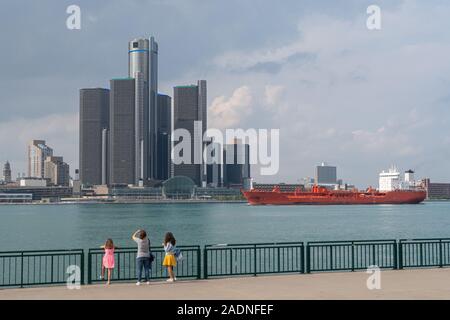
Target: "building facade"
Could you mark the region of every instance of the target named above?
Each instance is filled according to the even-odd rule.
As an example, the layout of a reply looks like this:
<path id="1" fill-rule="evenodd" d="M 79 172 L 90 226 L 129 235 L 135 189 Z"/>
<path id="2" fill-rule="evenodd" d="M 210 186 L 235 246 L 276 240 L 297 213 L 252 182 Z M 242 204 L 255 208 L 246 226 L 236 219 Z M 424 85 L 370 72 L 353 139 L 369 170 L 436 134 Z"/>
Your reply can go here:
<path id="1" fill-rule="evenodd" d="M 174 87 L 174 130 L 181 129 L 187 130 L 190 134 L 191 158 L 190 163 L 174 164 L 174 176 L 185 176 L 191 178 L 198 187 L 206 184 L 206 169 L 203 162 L 203 136 L 206 131 L 207 125 L 207 85 L 206 80 L 199 80 L 197 85 L 181 86 Z M 201 125 L 195 129 L 195 122 L 198 126 L 201 120 Z"/>
<path id="2" fill-rule="evenodd" d="M 223 157 L 224 161 L 223 170 L 223 182 L 224 186 L 229 187 L 242 187 L 244 183 L 244 180 L 250 178 L 250 146 L 247 144 L 243 144 L 236 142 L 233 144 L 228 144 L 224 146 L 224 153 Z"/>
<path id="3" fill-rule="evenodd" d="M 59 186 L 69 186 L 70 176 L 69 165 L 63 161 L 63 157 L 51 156 L 46 158 L 44 166 L 45 170 L 44 178 L 48 179 L 50 185 Z"/>
<path id="4" fill-rule="evenodd" d="M 45 140 L 32 140 L 28 146 L 28 177 L 40 178 L 44 178 L 44 165 L 45 159 L 49 156 L 53 156 L 53 149 L 46 145 Z"/>
<path id="5" fill-rule="evenodd" d="M 107 138 L 109 127 L 109 89 L 98 88 L 80 89 L 80 113 L 79 126 L 80 130 L 79 137 L 79 154 L 80 180 L 82 184 L 89 185 L 98 185 L 107 183 L 107 176 L 103 173 L 107 172 Z"/>
<path id="6" fill-rule="evenodd" d="M 9 161 L 7 161 L 4 166 L 3 171 L 3 178 L 5 183 L 9 183 L 12 182 L 11 166 L 10 165 Z"/>
<path id="7" fill-rule="evenodd" d="M 161 94 L 158 94 L 157 109 L 157 126 L 158 130 L 157 141 L 157 149 L 156 153 L 157 161 L 156 160 L 157 166 L 156 174 L 155 178 L 159 180 L 168 180 L 171 176 L 171 143 L 172 121 L 172 115 L 171 106 L 172 100 L 170 96 Z"/>
<path id="8" fill-rule="evenodd" d="M 421 183 L 422 187 L 426 190 L 428 199 L 450 199 L 450 183 L 439 183 L 431 182 L 430 179 L 426 178 L 421 181 Z"/>
<path id="9" fill-rule="evenodd" d="M 337 168 L 334 166 L 330 166 L 324 163 L 320 164 L 322 165 L 316 167 L 315 178 L 315 183 L 318 185 L 336 185 L 337 183 Z"/>
<path id="10" fill-rule="evenodd" d="M 110 81 L 110 123 L 109 146 L 109 185 L 124 184 L 137 184 L 139 181 L 139 172 L 136 172 L 136 166 L 135 157 L 136 157 L 135 142 L 135 79 L 131 78 L 126 78 L 122 79 L 114 79 Z"/>

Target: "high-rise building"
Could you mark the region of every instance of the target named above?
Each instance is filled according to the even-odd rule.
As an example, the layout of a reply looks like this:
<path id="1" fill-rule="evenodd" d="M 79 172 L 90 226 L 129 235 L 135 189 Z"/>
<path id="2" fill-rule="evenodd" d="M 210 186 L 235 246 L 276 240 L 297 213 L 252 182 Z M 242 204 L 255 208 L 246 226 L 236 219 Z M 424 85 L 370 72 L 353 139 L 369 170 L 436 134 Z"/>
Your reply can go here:
<path id="1" fill-rule="evenodd" d="M 80 89 L 80 113 L 79 126 L 80 130 L 79 137 L 79 152 L 80 180 L 82 184 L 89 185 L 98 185 L 107 183 L 105 172 L 107 172 L 107 143 L 105 134 L 107 134 L 109 127 L 109 89 L 98 88 Z"/>
<path id="2" fill-rule="evenodd" d="M 336 166 L 330 166 L 325 163 L 320 164 L 322 165 L 316 167 L 315 182 L 318 185 L 336 185 L 337 183 L 337 170 Z"/>
<path id="3" fill-rule="evenodd" d="M 223 172 L 223 180 L 224 186 L 228 187 L 237 186 L 243 186 L 244 180 L 250 178 L 250 146 L 247 144 L 238 143 L 236 140 L 234 144 L 228 144 L 224 146 L 224 153 L 223 157 L 224 161 Z"/>
<path id="4" fill-rule="evenodd" d="M 53 150 L 47 146 L 45 140 L 32 140 L 28 146 L 28 176 L 38 178 L 44 178 L 44 163 L 45 159 L 49 156 L 53 156 Z"/>
<path id="5" fill-rule="evenodd" d="M 158 45 L 152 36 L 150 39 L 141 38 L 135 39 L 129 42 L 129 77 L 136 80 L 135 91 L 135 107 L 136 111 L 135 128 L 135 145 L 142 145 L 142 148 L 136 148 L 135 163 L 137 172 L 140 172 L 140 180 L 144 181 L 155 177 L 157 168 L 156 152 L 157 146 L 157 87 L 158 65 Z"/>
<path id="6" fill-rule="evenodd" d="M 174 87 L 174 130 L 179 129 L 185 129 L 190 133 L 191 139 L 191 164 L 185 163 L 174 165 L 174 176 L 186 176 L 190 178 L 199 186 L 206 184 L 206 174 L 203 163 L 203 150 L 204 146 L 202 137 L 206 130 L 207 126 L 207 89 L 206 80 L 199 80 L 197 85 L 181 86 Z M 194 125 L 196 121 L 201 121 L 201 126 L 194 131 Z"/>
<path id="7" fill-rule="evenodd" d="M 11 168 L 9 161 L 7 161 L 4 166 L 3 171 L 3 178 L 6 183 L 10 183 L 12 181 Z"/>
<path id="8" fill-rule="evenodd" d="M 44 178 L 49 179 L 50 185 L 61 186 L 69 186 L 70 177 L 69 174 L 69 165 L 63 161 L 63 157 L 52 156 L 48 156 L 44 163 L 45 172 L 44 173 Z"/>
<path id="9" fill-rule="evenodd" d="M 171 101 L 171 97 L 167 95 L 158 94 L 157 109 L 157 126 L 158 130 L 157 141 L 157 149 L 156 153 L 157 161 L 156 179 L 161 180 L 166 180 L 171 177 L 171 142 L 172 122 Z"/>
<path id="10" fill-rule="evenodd" d="M 215 187 L 221 187 L 223 182 L 222 177 L 223 150 L 221 144 L 213 141 L 208 141 L 206 144 L 207 147 L 206 152 L 207 161 L 206 168 L 206 182 L 208 186 Z"/>
<path id="11" fill-rule="evenodd" d="M 149 114 L 150 118 L 149 122 L 150 138 L 149 157 L 151 169 L 150 177 L 154 178 L 156 177 L 158 168 L 158 160 L 159 158 L 157 154 L 158 142 L 158 135 L 159 131 L 158 126 L 159 125 L 158 118 L 158 50 L 158 45 L 153 36 L 150 39 L 150 66 L 149 93 L 150 91 Z"/>
<path id="12" fill-rule="evenodd" d="M 136 147 L 134 150 L 134 169 L 137 175 L 137 180 L 134 184 L 147 180 L 151 171 L 149 153 L 150 142 L 149 137 L 149 44 L 149 39 L 133 39 L 128 44 L 128 76 L 135 80 L 134 105 L 134 122 L 133 126 L 134 130 L 134 144 Z"/>
<path id="13" fill-rule="evenodd" d="M 136 161 L 135 117 L 136 113 L 135 106 L 135 79 L 131 78 L 126 78 L 122 79 L 114 79 L 110 81 L 110 123 L 109 146 L 109 185 L 122 184 L 138 184 L 142 173 L 143 166 L 139 166 L 140 171 L 137 171 Z M 137 161 L 143 162 L 144 153 L 140 152 L 141 158 Z M 136 148 L 144 149 L 144 144 L 140 143 Z"/>

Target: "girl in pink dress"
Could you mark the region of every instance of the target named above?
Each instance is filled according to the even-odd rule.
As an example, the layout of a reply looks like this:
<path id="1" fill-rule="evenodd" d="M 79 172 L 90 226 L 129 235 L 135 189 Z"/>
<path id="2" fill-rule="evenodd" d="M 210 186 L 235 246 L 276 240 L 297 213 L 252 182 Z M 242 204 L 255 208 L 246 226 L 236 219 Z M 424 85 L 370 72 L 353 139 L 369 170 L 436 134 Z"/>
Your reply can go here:
<path id="1" fill-rule="evenodd" d="M 112 239 L 107 239 L 106 243 L 102 246 L 100 247 L 104 249 L 105 253 L 102 260 L 102 264 L 101 279 L 104 279 L 104 270 L 107 269 L 107 285 L 111 284 L 110 283 L 112 270 L 115 266 L 115 263 L 114 250 L 118 248 L 119 247 L 114 246 Z"/>

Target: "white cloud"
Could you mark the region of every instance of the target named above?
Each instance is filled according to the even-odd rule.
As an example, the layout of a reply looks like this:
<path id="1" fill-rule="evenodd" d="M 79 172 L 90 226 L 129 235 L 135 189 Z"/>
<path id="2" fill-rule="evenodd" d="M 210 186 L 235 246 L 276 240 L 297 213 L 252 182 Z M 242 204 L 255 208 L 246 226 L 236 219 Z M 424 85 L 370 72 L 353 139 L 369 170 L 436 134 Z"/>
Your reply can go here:
<path id="1" fill-rule="evenodd" d="M 284 87 L 280 85 L 266 85 L 265 88 L 265 100 L 266 104 L 271 105 L 276 105 L 280 100 L 280 96 L 281 98 L 284 88 Z"/>
<path id="2" fill-rule="evenodd" d="M 233 93 L 231 97 L 221 96 L 215 98 L 212 103 L 209 109 L 209 115 L 210 119 L 208 127 L 221 129 L 228 128 L 238 125 L 241 121 L 252 113 L 252 95 L 248 86 L 243 86 L 236 89 Z"/>

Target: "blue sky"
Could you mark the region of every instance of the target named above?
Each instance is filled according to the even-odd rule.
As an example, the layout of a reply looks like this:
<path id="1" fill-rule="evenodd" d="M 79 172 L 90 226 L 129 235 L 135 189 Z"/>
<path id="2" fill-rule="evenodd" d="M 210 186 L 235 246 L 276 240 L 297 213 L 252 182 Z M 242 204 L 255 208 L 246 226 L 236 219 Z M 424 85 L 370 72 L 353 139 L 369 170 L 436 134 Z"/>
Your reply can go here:
<path id="1" fill-rule="evenodd" d="M 430 177 L 435 181 L 450 181 L 450 108 L 450 3 L 446 1 L 363 1 L 238 0 L 222 1 L 211 0 L 107 1 L 4 1 L 1 6 L 0 19 L 1 50 L 0 58 L 0 162 L 11 160 L 14 173 L 26 171 L 26 142 L 34 138 L 45 139 L 58 155 L 64 156 L 74 170 L 78 165 L 78 89 L 85 87 L 107 87 L 109 79 L 127 74 L 127 41 L 133 37 L 154 35 L 159 43 L 159 91 L 172 95 L 172 86 L 195 83 L 197 79 L 208 79 L 209 124 L 217 128 L 280 128 L 280 171 L 276 177 L 255 177 L 257 181 L 294 182 L 305 176 L 312 176 L 314 166 L 323 161 L 337 165 L 340 177 L 361 187 L 377 184 L 377 173 L 395 163 L 402 169 L 415 169 L 418 177 Z M 366 7 L 372 4 L 380 5 L 382 12 L 382 30 L 370 31 L 366 28 Z M 66 7 L 74 3 L 81 7 L 82 21 L 81 30 L 68 30 L 65 23 L 67 18 Z"/>

